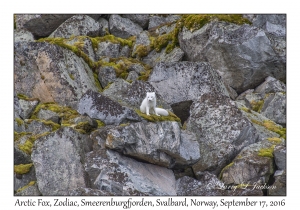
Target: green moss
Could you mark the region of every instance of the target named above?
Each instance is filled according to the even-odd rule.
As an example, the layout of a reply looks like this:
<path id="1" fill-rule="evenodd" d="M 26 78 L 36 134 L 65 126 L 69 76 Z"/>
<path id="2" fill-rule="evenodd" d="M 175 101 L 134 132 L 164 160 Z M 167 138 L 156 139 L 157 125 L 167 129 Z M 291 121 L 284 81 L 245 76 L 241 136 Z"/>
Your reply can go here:
<path id="1" fill-rule="evenodd" d="M 283 142 L 282 141 L 280 138 L 276 137 L 274 137 L 270 138 L 272 137 L 266 139 L 270 140 L 269 141 L 275 144 L 279 144 Z"/>
<path id="2" fill-rule="evenodd" d="M 39 138 L 40 138 L 49 134 L 50 134 L 50 132 L 46 132 L 44 133 L 30 136 L 26 141 L 24 144 L 18 144 L 19 149 L 29 155 L 31 155 L 33 146 L 35 141 Z"/>
<path id="3" fill-rule="evenodd" d="M 252 109 L 253 110 L 259 113 L 260 113 L 264 104 L 264 101 L 263 100 L 260 100 L 256 101 L 252 101 L 250 102 Z"/>
<path id="4" fill-rule="evenodd" d="M 280 137 L 286 139 L 286 128 L 284 128 L 278 125 L 274 122 L 270 120 L 266 120 L 262 122 L 257 120 L 252 119 L 251 121 L 256 124 L 263 126 L 267 129 L 276 133 L 280 135 Z"/>
<path id="5" fill-rule="evenodd" d="M 109 41 L 109 42 L 117 44 L 121 44 L 123 46 L 127 45 L 131 48 L 133 46 L 135 39 L 134 37 L 131 37 L 127 39 L 123 39 L 119 37 L 115 37 L 114 35 L 106 35 L 102 37 L 92 37 L 94 38 L 89 37 L 92 43 L 94 49 L 97 50 L 98 48 L 98 44 L 101 42 L 105 42 Z"/>
<path id="6" fill-rule="evenodd" d="M 98 79 L 98 77 L 97 73 L 93 73 L 94 80 L 97 88 L 100 93 L 101 91 L 102 93 L 103 89 Z"/>
<path id="7" fill-rule="evenodd" d="M 69 76 L 73 81 L 75 79 L 74 76 L 75 75 L 69 74 Z"/>
<path id="8" fill-rule="evenodd" d="M 18 126 L 20 126 L 24 124 L 24 121 L 23 120 L 19 118 L 15 118 L 15 122 L 16 121 Z"/>
<path id="9" fill-rule="evenodd" d="M 43 109 L 52 111 L 56 113 L 61 117 L 62 121 L 61 123 L 64 124 L 72 124 L 72 120 L 80 115 L 78 112 L 70 107 L 65 106 L 61 106 L 53 102 L 49 102 L 47 103 L 42 103 L 37 106 L 33 112 L 31 119 L 38 119 L 37 115 L 40 110 Z M 54 128 L 58 128 L 57 127 L 58 124 L 55 125 L 54 123 Z"/>
<path id="10" fill-rule="evenodd" d="M 98 125 L 98 128 L 105 126 L 105 123 L 100 120 L 96 120 Z"/>
<path id="11" fill-rule="evenodd" d="M 23 100 L 30 101 L 36 100 L 37 101 L 41 101 L 37 98 L 31 98 L 23 94 L 18 93 L 17 96 L 18 98 Z"/>
<path id="12" fill-rule="evenodd" d="M 17 192 L 20 192 L 31 186 L 35 185 L 36 181 L 33 181 L 29 182 L 29 184 L 23 187 L 18 189 Z"/>
<path id="13" fill-rule="evenodd" d="M 272 147 L 267 148 L 263 148 L 258 151 L 258 156 L 265 157 L 273 158 L 273 154 L 275 146 L 275 145 L 270 146 Z"/>
<path id="14" fill-rule="evenodd" d="M 33 165 L 31 162 L 30 164 L 26 164 L 14 165 L 14 172 L 18 174 L 24 174 L 28 173 Z"/>
<path id="15" fill-rule="evenodd" d="M 251 113 L 251 110 L 249 108 L 245 107 L 241 107 L 240 109 L 248 113 Z"/>
<path id="16" fill-rule="evenodd" d="M 141 111 L 137 109 L 135 110 L 137 114 L 147 120 L 152 122 L 165 121 L 174 121 L 181 122 L 180 118 L 179 118 L 173 113 L 169 111 L 167 112 L 169 112 L 169 116 L 160 116 L 154 115 L 152 114 L 148 116 L 147 114 L 141 112 Z"/>
<path id="17" fill-rule="evenodd" d="M 144 45 L 137 45 L 136 50 L 135 48 L 134 56 L 138 56 L 138 58 L 142 58 L 148 55 L 149 51 L 150 51 L 149 47 L 148 47 Z"/>
<path id="18" fill-rule="evenodd" d="M 233 166 L 234 163 L 232 161 L 231 163 L 224 167 L 220 173 L 219 176 L 220 181 L 221 180 L 224 172 L 226 170 L 232 166 Z"/>
<path id="19" fill-rule="evenodd" d="M 17 133 L 19 132 L 14 131 L 14 141 L 17 141 L 21 138 L 26 135 L 32 135 L 32 133 L 30 132 L 23 132 Z"/>

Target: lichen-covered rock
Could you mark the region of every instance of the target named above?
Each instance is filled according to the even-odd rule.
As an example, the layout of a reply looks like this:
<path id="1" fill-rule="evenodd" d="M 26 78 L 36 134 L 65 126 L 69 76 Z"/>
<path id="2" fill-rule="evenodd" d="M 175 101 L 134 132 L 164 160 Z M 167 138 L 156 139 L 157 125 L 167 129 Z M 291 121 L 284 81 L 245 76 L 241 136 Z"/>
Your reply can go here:
<path id="1" fill-rule="evenodd" d="M 197 135 L 200 146 L 201 159 L 193 166 L 195 173 L 198 171 L 209 171 L 217 175 L 225 165 L 232 161 L 239 151 L 240 151 L 245 147 L 256 142 L 258 138 L 255 127 L 250 122 L 247 118 L 243 116 L 242 112 L 236 107 L 235 102 L 228 97 L 217 93 L 206 93 L 201 96 L 191 105 L 190 116 L 186 124 L 186 129 L 193 132 Z"/>
<path id="2" fill-rule="evenodd" d="M 14 69 L 15 93 L 21 93 L 31 98 L 39 98 L 41 102 L 56 102 L 62 105 L 74 107 L 83 93 L 87 91 L 88 89 L 97 90 L 94 80 L 94 77 L 92 71 L 86 63 L 72 52 L 55 45 L 50 44 L 43 42 L 42 43 L 36 42 L 20 42 L 15 44 L 15 56 Z"/>
<path id="3" fill-rule="evenodd" d="M 14 33 L 14 42 L 21 42 L 25 41 L 26 42 L 34 41 L 34 37 L 33 37 L 32 33 L 28 32 L 30 31 L 22 30 L 15 30 Z"/>
<path id="4" fill-rule="evenodd" d="M 69 38 L 72 36 L 88 36 L 95 37 L 100 35 L 101 27 L 99 23 L 92 18 L 86 15 L 74 15 L 59 26 L 49 37 L 58 37 Z"/>
<path id="5" fill-rule="evenodd" d="M 133 124 L 121 126 L 103 131 L 107 134 L 105 143 L 106 147 L 117 151 L 131 157 L 158 165 L 170 168 L 177 166 L 185 167 L 194 163 L 200 159 L 199 145 L 195 135 L 187 131 L 181 132 L 178 122 L 165 121 L 165 122 L 150 123 L 146 122 L 135 123 Z M 98 136 L 102 136 L 101 132 Z"/>
<path id="6" fill-rule="evenodd" d="M 255 88 L 254 93 L 258 93 L 263 95 L 261 96 L 265 96 L 265 94 L 272 93 L 280 92 L 285 93 L 286 91 L 286 85 L 282 82 L 270 76 L 269 75 L 266 79 L 265 77 L 265 81 L 257 87 Z"/>
<path id="7" fill-rule="evenodd" d="M 170 169 L 150 164 L 139 162 L 133 159 L 123 156 L 116 152 L 109 150 L 98 150 L 86 154 L 86 159 L 85 170 L 88 172 L 93 188 L 111 193 L 119 196 L 122 195 L 128 196 L 137 195 L 150 195 L 155 196 L 162 195 L 167 196 L 176 195 L 175 186 L 175 178 L 173 173 Z"/>
<path id="8" fill-rule="evenodd" d="M 70 14 L 26 14 L 18 15 L 17 13 L 16 18 L 16 26 L 17 30 L 26 28 L 25 29 L 31 32 L 34 36 L 39 37 L 46 37 L 48 36 L 58 27 L 66 20 L 73 16 Z"/>
<path id="9" fill-rule="evenodd" d="M 14 176 L 14 191 L 16 191 L 16 192 L 25 186 L 32 181 L 36 181 L 35 169 L 34 166 L 31 166 L 28 172 L 23 174 L 17 174 L 15 171 Z"/>
<path id="10" fill-rule="evenodd" d="M 279 171 L 280 170 L 285 170 L 286 168 L 286 146 L 281 145 L 274 147 L 274 157 L 275 163 Z"/>
<path id="11" fill-rule="evenodd" d="M 91 90 L 89 90 L 83 95 L 78 104 L 77 110 L 81 115 L 87 114 L 89 117 L 101 120 L 107 125 L 118 125 L 123 123 L 132 122 L 137 122 L 142 120 L 132 109 L 122 106 L 118 103 L 99 93 Z"/>
<path id="12" fill-rule="evenodd" d="M 255 189 L 249 188 L 240 188 L 236 187 L 236 188 L 228 186 L 227 186 L 222 182 L 214 175 L 207 172 L 205 172 L 198 180 L 185 176 L 181 178 L 179 178 L 176 182 L 176 191 L 178 196 L 262 196 L 263 194 L 262 190 Z"/>
<path id="13" fill-rule="evenodd" d="M 138 79 L 139 75 L 134 71 L 130 71 L 126 79 L 128 81 L 132 81 L 130 82 L 135 81 Z"/>
<path id="14" fill-rule="evenodd" d="M 286 196 L 286 191 L 287 193 L 286 186 L 286 170 L 277 170 L 274 175 L 275 181 L 269 188 L 268 191 L 268 195 L 273 196 Z"/>
<path id="15" fill-rule="evenodd" d="M 86 37 L 73 37 L 75 38 L 65 40 L 66 44 L 77 47 L 80 49 L 94 62 L 96 61 L 96 58 L 95 53 L 93 48 L 92 43 L 90 39 Z"/>
<path id="16" fill-rule="evenodd" d="M 55 195 L 68 195 L 68 191 L 80 187 L 88 187 L 89 183 L 82 164 L 85 158 L 84 153 L 91 151 L 91 141 L 88 136 L 83 135 L 70 128 L 64 128 L 60 129 L 55 132 L 36 140 L 35 144 L 35 148 L 32 153 L 32 158 L 35 168 L 38 187 L 42 195 L 52 196 Z"/>
<path id="17" fill-rule="evenodd" d="M 38 188 L 37 183 L 34 183 L 34 184 L 27 187 L 24 187 L 26 188 L 16 193 L 15 196 L 40 196 L 42 195 Z"/>
<path id="18" fill-rule="evenodd" d="M 254 26 L 246 25 L 241 25 L 241 26 L 229 23 L 212 21 L 212 22 L 207 24 L 200 29 L 192 32 L 185 28 L 179 34 L 179 40 L 180 48 L 184 51 L 186 60 L 191 61 L 201 61 L 205 60 L 209 62 L 215 70 L 219 72 L 224 82 L 230 86 L 239 93 L 255 87 L 263 82 L 264 78 L 268 76 L 272 76 L 278 79 L 285 79 L 286 75 L 286 61 L 275 51 L 272 43 L 264 31 Z"/>
<path id="19" fill-rule="evenodd" d="M 109 32 L 109 25 L 108 21 L 104 18 L 100 17 L 97 21 L 100 25 L 101 28 L 100 33 L 99 35 L 102 36 L 104 36 L 108 34 Z"/>
<path id="20" fill-rule="evenodd" d="M 26 119 L 30 118 L 31 115 L 36 106 L 39 104 L 39 100 L 35 99 L 37 100 L 27 100 L 19 99 L 19 101 L 20 107 L 22 111 L 21 110 L 20 116 L 22 119 Z"/>
<path id="21" fill-rule="evenodd" d="M 123 14 L 122 17 L 130 19 L 131 21 L 139 25 L 144 29 L 146 29 L 148 26 L 150 15 L 148 14 Z"/>
<path id="22" fill-rule="evenodd" d="M 208 63 L 202 62 L 197 63 L 193 62 L 183 62 L 175 62 L 167 63 L 161 62 L 155 65 L 151 74 L 148 81 L 164 99 L 165 101 L 171 104 L 183 101 L 192 100 L 196 100 L 197 98 L 205 93 L 209 93 L 218 92 L 223 94 L 228 96 L 228 94 L 221 80 L 221 79 Z"/>
<path id="23" fill-rule="evenodd" d="M 151 43 L 149 33 L 147 31 L 143 31 L 137 35 L 135 44 L 134 44 L 132 52 L 132 56 L 143 57 L 148 54 L 148 51 L 150 51 L 150 45 Z M 144 52 L 140 52 L 138 51 L 141 46 L 145 49 L 141 50 Z"/>
<path id="24" fill-rule="evenodd" d="M 143 31 L 142 27 L 137 24 L 133 22 L 129 19 L 125 18 L 123 18 L 119 15 L 111 15 L 109 19 L 109 29 L 110 33 L 118 37 L 125 39 L 129 38 L 131 36 L 137 35 L 142 31 Z"/>
<path id="25" fill-rule="evenodd" d="M 149 29 L 157 27 L 163 24 L 170 23 L 175 21 L 181 18 L 180 17 L 179 15 L 169 15 L 166 17 L 154 15 L 152 16 L 150 16 L 149 21 L 149 25 L 148 27 Z"/>
<path id="26" fill-rule="evenodd" d="M 28 120 L 30 121 L 26 122 L 26 132 L 29 132 L 33 134 L 33 135 L 40 134 L 53 131 L 54 129 L 55 131 L 55 127 L 52 126 L 56 124 L 51 124 L 47 121 L 37 120 Z M 58 124 L 57 126 L 59 126 Z"/>
<path id="27" fill-rule="evenodd" d="M 158 91 L 156 91 L 152 85 L 147 82 L 141 81 L 142 80 L 137 80 L 131 83 L 128 82 L 122 79 L 116 79 L 115 82 L 111 84 L 108 88 L 103 91 L 103 95 L 104 95 L 113 99 L 118 102 L 122 105 L 134 108 L 135 109 L 140 109 L 140 106 L 143 100 L 146 96 L 147 91 L 148 92 L 156 92 L 156 98 L 157 106 L 168 110 L 172 110 L 170 106 L 165 102 L 163 98 Z"/>
<path id="28" fill-rule="evenodd" d="M 96 53 L 96 59 L 98 60 L 103 57 L 116 58 L 120 57 L 122 56 L 127 57 L 129 53 L 128 51 L 130 51 L 130 47 L 129 49 L 127 45 L 126 45 L 122 47 L 121 44 L 117 43 L 112 43 L 108 41 L 106 42 L 100 42 L 98 45 L 98 47 Z"/>
<path id="29" fill-rule="evenodd" d="M 115 196 L 115 194 L 114 193 L 101 190 L 89 188 L 85 188 L 82 187 L 75 189 L 69 191 L 69 196 Z"/>
<path id="30" fill-rule="evenodd" d="M 241 184 L 258 185 L 263 185 L 269 182 L 270 175 L 274 174 L 275 167 L 273 157 L 274 148 L 276 144 L 284 144 L 285 141 L 283 139 L 279 139 L 274 143 L 271 138 L 269 138 L 248 146 L 243 149 L 232 162 L 223 169 L 220 175 L 222 181 L 226 184 L 233 184 L 237 185 Z"/>
<path id="31" fill-rule="evenodd" d="M 98 76 L 99 81 L 102 87 L 104 88 L 110 83 L 114 82 L 117 78 L 116 73 L 114 68 L 110 66 L 103 66 L 105 67 L 100 67 L 98 71 L 99 71 Z"/>
<path id="32" fill-rule="evenodd" d="M 170 53 L 166 53 L 166 48 L 165 48 L 160 52 L 155 51 L 157 50 L 152 50 L 149 54 L 142 59 L 142 61 L 152 67 L 154 67 L 157 63 L 162 62 L 177 62 L 181 61 L 184 55 L 184 53 L 181 49 L 177 47 L 178 48 L 174 48 Z"/>

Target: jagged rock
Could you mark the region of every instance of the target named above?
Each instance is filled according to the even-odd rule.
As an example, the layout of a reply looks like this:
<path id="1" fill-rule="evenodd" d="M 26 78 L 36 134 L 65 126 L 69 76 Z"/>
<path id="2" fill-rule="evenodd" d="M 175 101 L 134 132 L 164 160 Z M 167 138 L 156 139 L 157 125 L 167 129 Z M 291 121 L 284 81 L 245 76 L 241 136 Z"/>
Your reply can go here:
<path id="1" fill-rule="evenodd" d="M 15 44 L 15 60 L 14 64 L 15 86 L 15 92 L 23 94 L 31 98 L 39 98 L 42 103 L 47 102 L 56 102 L 62 105 L 74 107 L 83 93 L 87 91 L 88 89 L 97 90 L 94 80 L 93 72 L 86 63 L 72 52 L 55 45 L 46 43 L 32 42 L 26 43 L 20 42 Z"/>
<path id="2" fill-rule="evenodd" d="M 135 45 L 133 46 L 132 55 L 133 57 L 136 56 L 138 47 L 141 46 L 142 46 L 147 48 L 143 50 L 150 50 L 150 46 L 151 42 L 150 40 L 149 33 L 147 31 L 143 31 L 137 35 Z M 148 54 L 148 52 L 145 53 Z"/>
<path id="3" fill-rule="evenodd" d="M 181 178 L 179 178 L 176 182 L 176 191 L 178 196 L 262 196 L 263 192 L 260 190 L 255 189 L 255 190 L 248 188 L 240 189 L 242 188 L 231 188 L 227 186 L 222 182 L 214 175 L 207 172 L 205 172 L 201 177 L 199 180 L 194 179 L 190 177 L 185 176 Z"/>
<path id="4" fill-rule="evenodd" d="M 272 43 L 263 30 L 246 24 L 241 26 L 229 23 L 213 21 L 207 24 L 200 29 L 192 32 L 185 28 L 180 32 L 178 36 L 180 47 L 185 53 L 185 59 L 189 61 L 208 61 L 214 69 L 218 71 L 225 83 L 230 86 L 239 93 L 257 86 L 262 83 L 265 77 L 272 76 L 278 79 L 285 79 L 286 75 L 286 62 L 273 48 Z"/>
<path id="5" fill-rule="evenodd" d="M 136 24 L 129 19 L 125 18 L 120 17 L 122 16 L 116 15 L 111 15 L 109 19 L 109 27 L 110 33 L 118 37 L 125 39 L 129 38 L 131 36 L 137 35 L 142 31 L 143 31 L 142 27 L 141 27 L 137 24 Z"/>
<path id="6" fill-rule="evenodd" d="M 228 96 L 228 94 L 220 78 L 217 74 L 211 67 L 208 63 L 202 62 L 197 63 L 193 62 L 183 62 L 175 62 L 167 63 L 161 62 L 155 65 L 148 80 L 152 86 L 156 89 L 156 92 L 160 94 L 164 99 L 164 100 L 170 104 L 177 103 L 182 101 L 195 100 L 200 96 L 205 93 L 209 93 L 218 92 L 223 94 Z"/>
<path id="7" fill-rule="evenodd" d="M 124 57 L 128 57 L 130 53 L 130 48 L 126 45 L 122 47 L 121 44 L 117 43 L 112 43 L 108 41 L 106 42 L 100 42 L 97 49 L 99 49 L 96 52 L 96 59 L 98 60 L 102 57 L 117 58 L 122 56 Z"/>
<path id="8" fill-rule="evenodd" d="M 146 14 L 126 14 L 122 15 L 122 17 L 130 19 L 131 21 L 139 25 L 140 26 L 144 29 L 146 29 L 148 26 L 150 15 Z"/>
<path id="9" fill-rule="evenodd" d="M 59 26 L 49 37 L 58 37 L 69 38 L 72 36 L 88 36 L 95 37 L 100 35 L 101 27 L 99 23 L 92 18 L 86 15 L 74 15 Z"/>
<path id="10" fill-rule="evenodd" d="M 281 145 L 280 146 L 276 146 L 274 149 L 274 157 L 275 163 L 279 171 L 280 170 L 285 170 L 286 168 L 286 147 Z"/>
<path id="11" fill-rule="evenodd" d="M 31 170 L 27 173 L 19 175 L 21 174 L 18 174 L 14 173 L 14 191 L 16 191 L 22 188 L 32 181 L 36 181 L 37 179 L 36 180 L 35 169 L 33 165 L 30 169 Z"/>
<path id="12" fill-rule="evenodd" d="M 109 30 L 109 25 L 108 21 L 104 18 L 100 17 L 97 21 L 100 25 L 101 26 L 101 30 L 99 35 L 102 36 L 104 36 L 108 34 Z"/>
<path id="13" fill-rule="evenodd" d="M 71 196 L 115 196 L 115 194 L 114 193 L 101 190 L 94 189 L 90 188 L 86 188 L 80 187 L 82 188 L 73 189 L 75 190 L 70 190 L 68 194 Z"/>
<path id="14" fill-rule="evenodd" d="M 176 195 L 175 186 L 175 178 L 173 173 L 170 169 L 146 163 L 142 163 L 130 158 L 123 156 L 116 152 L 109 150 L 98 150 L 86 154 L 86 159 L 85 170 L 88 172 L 93 188 L 115 194 L 119 196 L 122 195 L 128 196 L 137 195 L 150 195 L 154 196 L 163 195 L 167 196 Z"/>
<path id="15" fill-rule="evenodd" d="M 37 118 L 40 119 L 45 120 L 49 120 L 51 118 L 55 117 L 59 117 L 59 114 L 53 111 L 47 109 L 43 109 L 41 108 L 37 114 Z"/>
<path id="16" fill-rule="evenodd" d="M 152 67 L 154 67 L 157 63 L 162 62 L 177 62 L 181 61 L 184 55 L 184 53 L 181 49 L 177 47 L 178 48 L 174 48 L 170 53 L 166 53 L 166 48 L 165 48 L 160 52 L 155 51 L 157 50 L 152 50 L 147 56 L 142 59 L 142 61 Z"/>
<path id="17" fill-rule="evenodd" d="M 181 131 L 178 122 L 164 121 L 166 122 L 159 122 L 155 123 L 145 122 L 136 123 L 117 127 L 102 131 L 98 136 L 98 138 L 104 138 L 102 132 L 106 133 L 105 143 L 106 147 L 118 151 L 123 154 L 141 160 L 166 167 L 171 168 L 175 166 L 181 167 L 185 167 L 194 163 L 200 158 L 199 146 L 195 134 L 185 131 Z M 97 136 L 93 137 L 97 139 Z"/>
<path id="18" fill-rule="evenodd" d="M 27 154 L 21 150 L 20 150 L 18 146 L 19 142 L 15 142 L 14 147 L 14 165 L 24 164 L 28 164 L 32 162 L 31 159 L 30 155 Z M 29 134 L 28 137 L 30 136 Z"/>
<path id="19" fill-rule="evenodd" d="M 114 82 L 117 78 L 116 73 L 114 68 L 110 66 L 103 66 L 105 67 L 100 67 L 98 71 L 99 71 L 98 76 L 99 81 L 102 87 L 105 88 L 109 83 Z"/>
<path id="20" fill-rule="evenodd" d="M 38 120 L 30 120 L 30 121 L 26 123 L 26 132 L 29 132 L 33 134 L 33 135 L 40 134 L 48 132 L 51 132 L 53 129 L 53 127 L 49 124 L 45 122 Z"/>
<path id="21" fill-rule="evenodd" d="M 179 15 L 170 15 L 166 17 L 158 16 L 150 16 L 149 23 L 149 24 L 148 28 L 150 29 L 161 25 L 167 23 L 173 22 L 181 18 L 180 17 Z"/>
<path id="22" fill-rule="evenodd" d="M 15 30 L 14 33 L 14 42 L 21 42 L 25 41 L 26 42 L 34 41 L 34 37 L 33 37 L 32 33 L 28 32 L 30 31 L 22 30 Z"/>
<path id="23" fill-rule="evenodd" d="M 32 153 L 32 160 L 34 164 L 36 172 L 36 176 L 39 190 L 42 194 L 47 196 L 54 195 L 68 195 L 68 191 L 80 187 L 89 187 L 89 182 L 84 170 L 82 163 L 85 157 L 84 154 L 91 150 L 91 139 L 87 136 L 81 134 L 70 128 L 65 127 L 56 131 L 35 141 L 35 148 Z"/>
<path id="24" fill-rule="evenodd" d="M 276 144 L 269 139 L 266 139 L 256 143 L 248 146 L 244 148 L 230 164 L 223 169 L 220 176 L 222 181 L 226 184 L 236 184 L 236 185 L 240 184 L 261 185 L 268 183 L 270 176 L 274 173 L 275 167 L 273 159 L 273 151 Z M 284 144 L 285 141 L 282 139 L 278 139 L 278 144 Z"/>
<path id="25" fill-rule="evenodd" d="M 265 97 L 264 102 L 262 109 L 261 110 L 261 114 L 278 124 L 285 126 L 286 124 L 286 95 L 283 93 L 272 93 L 268 95 Z"/>
<path id="26" fill-rule="evenodd" d="M 150 29 L 149 32 L 150 33 L 153 35 L 158 36 L 165 34 L 167 34 L 171 32 L 175 29 L 176 25 L 176 23 L 172 23 L 174 24 L 170 24 L 170 25 L 168 24 L 160 26 L 155 27 Z"/>
<path id="27" fill-rule="evenodd" d="M 52 32 L 66 20 L 73 16 L 70 14 L 24 14 L 20 15 L 16 15 L 16 26 L 18 30 L 20 29 L 24 29 L 24 28 L 31 32 L 34 36 L 41 37 L 45 37 L 49 36 Z"/>
<path id="28" fill-rule="evenodd" d="M 74 37 L 73 39 L 69 40 L 65 40 L 66 44 L 73 45 L 71 46 L 76 46 L 76 44 L 78 48 L 78 45 L 80 49 L 94 62 L 96 61 L 96 58 L 95 53 L 93 48 L 92 43 L 90 39 L 86 37 L 85 38 L 79 37 Z"/>
<path id="29" fill-rule="evenodd" d="M 223 167 L 233 160 L 237 153 L 247 146 L 256 142 L 258 138 L 255 128 L 236 106 L 234 101 L 230 100 L 230 98 L 221 94 L 212 92 L 213 93 L 206 93 L 199 97 L 199 99 L 194 101 L 191 107 L 189 120 L 188 118 L 186 125 L 187 130 L 194 132 L 197 136 L 200 146 L 201 159 L 193 166 L 194 172 L 203 171 L 207 170 L 216 175 L 220 172 Z"/>
<path id="30" fill-rule="evenodd" d="M 171 111 L 172 110 L 170 106 L 166 103 L 161 95 L 156 91 L 152 85 L 147 82 L 137 80 L 131 83 L 128 82 L 122 79 L 118 79 L 113 83 L 108 88 L 103 91 L 103 95 L 110 97 L 121 104 L 130 107 L 134 109 L 140 109 L 140 106 L 143 100 L 146 96 L 147 91 L 148 92 L 156 92 L 156 96 L 157 106 L 158 106 Z"/>
<path id="31" fill-rule="evenodd" d="M 19 99 L 19 101 L 20 107 L 22 111 L 21 110 L 20 116 L 22 119 L 26 119 L 30 118 L 31 114 L 37 105 L 38 105 L 39 101 L 40 100 L 27 100 Z"/>
<path id="32" fill-rule="evenodd" d="M 134 71 L 139 75 L 141 75 L 141 72 L 145 72 L 145 68 L 140 64 L 132 64 L 128 69 L 129 73 L 130 71 Z"/>
<path id="33" fill-rule="evenodd" d="M 261 96 L 265 96 L 265 94 L 272 93 L 281 92 L 285 93 L 286 91 L 286 85 L 282 82 L 272 77 L 268 76 L 269 77 L 265 78 L 265 81 L 257 87 L 255 88 L 254 93 L 258 93 L 263 95 Z"/>
<path id="34" fill-rule="evenodd" d="M 89 90 L 82 97 L 79 101 L 77 111 L 81 114 L 87 114 L 89 117 L 101 120 L 107 125 L 117 125 L 128 122 L 136 122 L 142 120 L 133 110 L 122 106 L 118 103 L 99 93 Z"/>
<path id="35" fill-rule="evenodd" d="M 37 184 L 35 183 L 34 185 L 26 187 L 25 189 L 21 191 L 16 193 L 15 196 L 40 196 L 42 195 L 39 190 Z"/>
<path id="36" fill-rule="evenodd" d="M 273 196 L 286 196 L 286 170 L 277 170 L 274 175 L 275 180 L 274 184 L 269 187 L 268 191 L 268 195 Z"/>
<path id="37" fill-rule="evenodd" d="M 139 75 L 134 71 L 130 71 L 126 79 L 128 81 L 136 81 L 138 79 Z"/>

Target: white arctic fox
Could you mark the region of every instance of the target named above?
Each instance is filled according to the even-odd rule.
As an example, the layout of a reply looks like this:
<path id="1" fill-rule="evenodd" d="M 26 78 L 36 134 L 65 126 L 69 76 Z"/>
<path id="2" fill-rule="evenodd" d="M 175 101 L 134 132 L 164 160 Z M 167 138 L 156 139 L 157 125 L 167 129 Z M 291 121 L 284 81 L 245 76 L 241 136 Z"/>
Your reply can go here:
<path id="1" fill-rule="evenodd" d="M 167 110 L 161 108 L 157 108 L 156 105 L 156 97 L 155 92 L 147 92 L 146 98 L 143 101 L 140 107 L 140 111 L 143 113 L 145 113 L 148 115 L 150 114 L 148 113 L 155 114 L 158 116 L 162 115 L 164 116 L 168 116 L 169 114 Z"/>

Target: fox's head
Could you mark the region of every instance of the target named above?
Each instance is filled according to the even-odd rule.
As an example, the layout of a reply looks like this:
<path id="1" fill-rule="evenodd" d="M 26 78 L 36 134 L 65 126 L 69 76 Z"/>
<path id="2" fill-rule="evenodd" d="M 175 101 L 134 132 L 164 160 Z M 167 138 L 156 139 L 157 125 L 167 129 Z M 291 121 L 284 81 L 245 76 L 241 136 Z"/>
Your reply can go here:
<path id="1" fill-rule="evenodd" d="M 146 97 L 148 101 L 154 101 L 156 97 L 155 94 L 155 92 L 147 92 L 147 93 Z"/>

